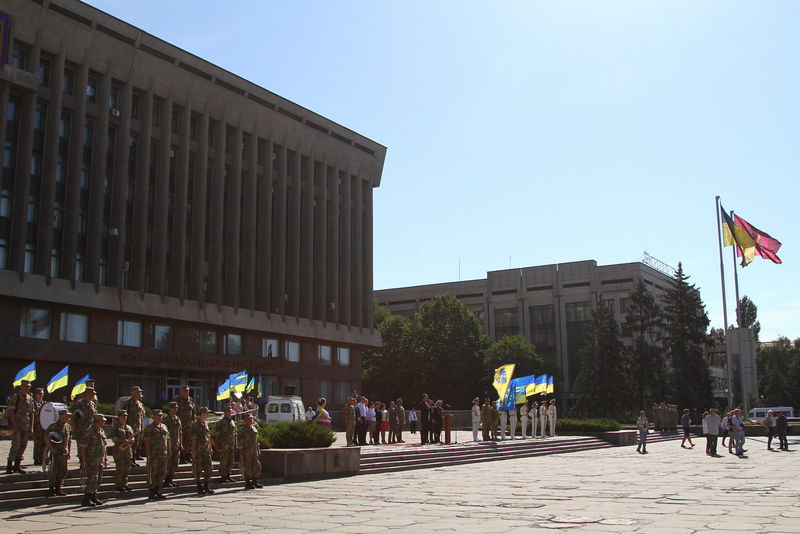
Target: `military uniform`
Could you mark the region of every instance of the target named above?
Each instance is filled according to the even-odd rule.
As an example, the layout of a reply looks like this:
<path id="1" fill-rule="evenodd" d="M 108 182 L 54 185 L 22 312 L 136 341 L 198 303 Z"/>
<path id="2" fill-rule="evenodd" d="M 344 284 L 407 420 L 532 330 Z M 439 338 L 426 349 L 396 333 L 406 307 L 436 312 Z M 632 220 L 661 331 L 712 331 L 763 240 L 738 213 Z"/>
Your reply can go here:
<path id="1" fill-rule="evenodd" d="M 85 397 L 83 397 L 77 401 L 75 409 L 75 433 L 76 439 L 79 445 L 83 443 L 84 434 L 92 425 L 94 416 L 98 413 L 96 408 L 96 404 L 94 400 L 89 400 Z M 81 411 L 82 416 L 79 419 L 76 412 Z"/>
<path id="2" fill-rule="evenodd" d="M 531 419 L 531 438 L 538 438 L 538 428 L 539 408 L 538 403 L 534 402 L 529 412 L 529 415 Z"/>
<path id="3" fill-rule="evenodd" d="M 495 403 L 492 403 L 490 410 L 490 417 L 491 425 L 490 423 L 491 431 L 491 439 L 496 441 L 498 438 L 498 427 L 500 419 L 500 415 Z"/>
<path id="4" fill-rule="evenodd" d="M 23 395 L 20 391 L 11 396 L 8 411 L 13 410 L 13 415 L 9 415 L 9 421 L 12 417 L 15 425 L 12 431 L 12 441 L 8 457 L 7 473 L 17 472 L 24 473 L 20 466 L 23 456 L 32 433 L 31 429 L 36 408 L 33 397 L 29 394 Z"/>
<path id="5" fill-rule="evenodd" d="M 344 417 L 346 429 L 346 436 L 347 446 L 352 446 L 354 443 L 355 423 L 356 415 L 355 407 L 349 401 L 344 407 Z"/>
<path id="6" fill-rule="evenodd" d="M 528 409 L 526 404 L 523 404 L 519 410 L 519 414 L 521 426 L 522 439 L 527 439 L 527 427 L 529 418 L 528 415 Z"/>
<path id="7" fill-rule="evenodd" d="M 235 425 L 230 417 L 224 417 L 215 423 L 215 430 L 214 443 L 219 456 L 219 467 L 221 479 L 220 482 L 225 482 L 229 480 L 234 458 L 236 447 L 236 430 Z"/>
<path id="8" fill-rule="evenodd" d="M 168 452 L 168 461 L 167 472 L 164 485 L 167 486 L 178 487 L 173 481 L 174 474 L 178 466 L 182 442 L 182 422 L 178 416 L 168 413 L 163 418 L 163 423 L 169 431 L 171 442 L 170 450 Z"/>
<path id="9" fill-rule="evenodd" d="M 541 437 L 544 438 L 546 437 L 546 427 L 548 416 L 547 407 L 547 403 L 543 401 L 539 407 L 539 417 L 540 421 Z"/>
<path id="10" fill-rule="evenodd" d="M 508 413 L 505 409 L 499 412 L 500 430 L 499 432 L 501 441 L 506 439 L 506 431 L 508 423 Z"/>
<path id="11" fill-rule="evenodd" d="M 85 505 L 91 505 L 87 503 L 103 504 L 97 500 L 96 492 L 100 486 L 103 468 L 106 463 L 106 452 L 107 442 L 105 434 L 102 428 L 97 428 L 94 424 L 84 432 L 81 447 L 85 448 L 84 458 L 85 462 L 82 469 L 84 474 L 83 479 L 85 481 L 84 500 Z M 96 415 L 95 419 L 101 416 L 102 415 Z"/>
<path id="12" fill-rule="evenodd" d="M 509 410 L 510 436 L 513 441 L 515 439 L 517 424 L 518 417 L 517 416 L 517 412 L 515 406 Z"/>
<path id="13" fill-rule="evenodd" d="M 144 423 L 144 415 L 145 413 L 144 406 L 141 401 L 137 400 L 132 396 L 126 403 L 125 408 L 128 414 L 128 423 L 131 427 L 134 433 L 135 438 L 134 459 L 141 459 L 141 450 L 143 437 Z"/>
<path id="14" fill-rule="evenodd" d="M 42 399 L 42 401 L 37 401 L 34 394 L 34 400 L 35 412 L 33 424 L 33 434 L 34 448 L 33 453 L 34 465 L 42 465 L 43 461 L 45 446 L 45 438 L 44 440 L 45 429 L 41 427 L 40 418 L 41 410 L 45 403 Z"/>
<path id="15" fill-rule="evenodd" d="M 482 436 L 483 441 L 489 441 L 491 438 L 491 407 L 487 401 L 481 406 L 480 413 Z"/>
<path id="16" fill-rule="evenodd" d="M 122 424 L 117 420 L 112 429 L 112 439 L 115 445 L 113 455 L 115 463 L 115 488 L 119 491 L 131 491 L 127 484 L 130 469 L 133 458 L 133 445 L 135 442 L 135 437 L 132 428 L 127 424 Z M 124 410 L 117 415 L 128 415 Z"/>
<path id="17" fill-rule="evenodd" d="M 175 401 L 178 405 L 178 409 L 177 414 L 181 421 L 183 450 L 181 453 L 181 462 L 185 462 L 189 454 L 188 448 L 191 441 L 191 433 L 193 425 L 196 419 L 194 400 L 190 397 L 183 397 L 179 396 Z"/>
<path id="18" fill-rule="evenodd" d="M 557 409 L 555 404 L 551 403 L 547 409 L 547 413 L 550 430 L 550 436 L 555 438 L 555 433 L 557 418 Z"/>
<path id="19" fill-rule="evenodd" d="M 261 487 L 257 480 L 261 473 L 260 454 L 260 448 L 258 440 L 258 429 L 254 426 L 248 426 L 245 424 L 238 430 L 238 443 L 240 451 L 240 464 L 245 480 L 245 489 L 251 489 L 255 487 Z"/>
<path id="20" fill-rule="evenodd" d="M 142 431 L 142 441 L 147 443 L 147 463 L 148 485 L 150 489 L 150 499 L 163 499 L 164 497 L 160 491 L 167 473 L 168 454 L 171 446 L 170 433 L 166 426 L 162 423 L 157 423 L 154 418 L 162 412 L 159 410 L 153 410 L 154 421 Z"/>
<path id="21" fill-rule="evenodd" d="M 395 407 L 395 438 L 397 443 L 405 443 L 402 439 L 402 433 L 406 418 L 405 409 L 402 404 L 402 399 L 398 399 L 398 401 Z"/>
<path id="22" fill-rule="evenodd" d="M 67 473 L 67 465 L 72 435 L 72 431 L 70 423 L 57 420 L 46 429 L 46 434 L 49 435 L 53 432 L 60 434 L 62 440 L 60 443 L 56 443 L 51 440 L 50 444 L 52 448 L 50 464 L 50 469 L 48 475 L 51 495 L 67 495 L 60 490 Z"/>
<path id="23" fill-rule="evenodd" d="M 208 484 L 212 475 L 212 448 L 210 431 L 206 421 L 199 419 L 192 424 L 193 452 L 192 450 L 193 457 L 192 461 L 195 480 L 198 488 L 198 494 L 213 493 L 209 488 Z M 204 481 L 200 483 L 201 475 Z"/>

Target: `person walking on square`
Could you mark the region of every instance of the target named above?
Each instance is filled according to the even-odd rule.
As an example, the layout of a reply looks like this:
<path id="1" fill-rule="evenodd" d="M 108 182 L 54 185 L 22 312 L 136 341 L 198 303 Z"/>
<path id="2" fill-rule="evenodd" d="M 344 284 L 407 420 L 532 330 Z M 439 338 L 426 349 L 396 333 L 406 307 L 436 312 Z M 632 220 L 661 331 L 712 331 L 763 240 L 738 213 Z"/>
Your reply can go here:
<path id="1" fill-rule="evenodd" d="M 43 399 L 44 393 L 44 389 L 36 387 L 33 391 L 34 403 L 35 407 L 34 424 L 32 437 L 34 445 L 33 453 L 34 465 L 39 466 L 43 465 L 45 445 L 45 440 L 44 438 L 45 430 L 40 423 L 40 416 L 41 410 L 45 403 Z"/>
<path id="2" fill-rule="evenodd" d="M 66 494 L 61 488 L 67 473 L 67 463 L 71 456 L 71 445 L 72 431 L 69 422 L 70 413 L 65 409 L 59 410 L 58 420 L 53 423 L 46 429 L 45 436 L 45 443 L 50 455 L 50 469 L 48 474 L 49 480 L 49 492 L 48 496 L 65 496 Z"/>
<path id="3" fill-rule="evenodd" d="M 212 441 L 209 427 L 206 421 L 208 416 L 209 411 L 207 407 L 203 406 L 198 411 L 198 419 L 193 423 L 191 436 L 192 467 L 198 495 L 212 494 L 215 492 L 209 488 L 209 484 L 212 474 Z"/>
<path id="4" fill-rule="evenodd" d="M 396 421 L 395 436 L 397 443 L 405 443 L 402 434 L 406 416 L 402 398 L 398 398 L 395 405 L 395 413 Z"/>
<path id="5" fill-rule="evenodd" d="M 788 451 L 787 428 L 788 424 L 786 416 L 784 412 L 780 411 L 776 419 L 775 424 L 776 431 L 779 442 L 779 449 L 781 450 Z"/>
<path id="6" fill-rule="evenodd" d="M 135 437 L 132 429 L 127 423 L 127 411 L 121 410 L 117 412 L 117 420 L 112 427 L 111 438 L 114 444 L 113 455 L 115 466 L 115 490 L 118 492 L 131 491 L 127 484 L 131 465 L 133 458 L 133 447 L 135 443 Z"/>
<path id="7" fill-rule="evenodd" d="M 550 431 L 550 436 L 555 438 L 555 434 L 557 419 L 557 412 L 556 403 L 555 399 L 551 399 L 549 405 L 547 409 L 547 417 L 549 425 Z"/>
<path id="8" fill-rule="evenodd" d="M 144 416 L 145 412 L 143 403 L 141 402 L 142 396 L 142 389 L 138 386 L 131 387 L 131 395 L 125 406 L 125 408 L 128 413 L 128 423 L 134 431 L 136 441 L 134 449 L 134 460 L 142 460 L 141 454 L 144 426 Z"/>
<path id="9" fill-rule="evenodd" d="M 183 434 L 182 423 L 177 414 L 178 410 L 178 403 L 174 401 L 168 404 L 168 414 L 163 417 L 163 421 L 170 433 L 170 441 L 171 445 L 168 454 L 168 459 L 167 472 L 164 483 L 164 487 L 179 487 L 173 480 L 179 461 L 181 452 L 183 448 L 182 438 Z"/>
<path id="10" fill-rule="evenodd" d="M 181 422 L 182 435 L 181 442 L 183 446 L 180 455 L 180 463 L 186 463 L 190 458 L 190 452 L 187 448 L 191 442 L 191 432 L 193 424 L 196 419 L 195 410 L 195 405 L 193 399 L 189 396 L 190 390 L 189 385 L 183 385 L 180 390 L 178 398 L 176 400 L 178 407 L 177 414 Z"/>
<path id="11" fill-rule="evenodd" d="M 163 414 L 161 410 L 157 409 L 152 411 L 152 422 L 142 433 L 142 441 L 144 445 L 147 459 L 147 480 L 150 493 L 149 500 L 162 500 L 166 498 L 161 491 L 167 472 L 168 456 L 171 449 L 170 432 L 162 422 Z"/>
<path id="12" fill-rule="evenodd" d="M 99 499 L 97 494 L 101 481 L 103 468 L 107 467 L 107 442 L 103 427 L 105 423 L 104 415 L 96 414 L 93 417 L 93 425 L 85 431 L 83 441 L 80 446 L 80 453 L 83 458 L 82 465 L 82 478 L 85 482 L 84 496 L 81 506 L 94 506 L 104 504 Z"/>
<path id="13" fill-rule="evenodd" d="M 264 487 L 258 481 L 261 474 L 260 453 L 260 448 L 258 438 L 258 430 L 253 424 L 253 417 L 251 413 L 245 413 L 243 421 L 245 422 L 238 432 L 238 442 L 240 463 L 245 482 L 245 489 L 255 489 Z"/>
<path id="14" fill-rule="evenodd" d="M 775 421 L 774 416 L 774 412 L 770 409 L 762 423 L 767 431 L 767 450 L 772 450 L 771 444 L 775 435 L 775 430 L 774 426 Z"/>
<path id="15" fill-rule="evenodd" d="M 637 451 L 641 454 L 647 454 L 646 448 L 647 436 L 649 432 L 649 422 L 644 411 L 643 410 L 639 412 L 639 416 L 636 421 L 637 428 L 638 432 L 638 440 Z"/>
<path id="16" fill-rule="evenodd" d="M 412 434 L 416 434 L 417 413 L 415 409 L 411 408 L 407 413 L 410 433 Z"/>
<path id="17" fill-rule="evenodd" d="M 490 401 L 488 397 L 486 397 L 483 404 L 480 409 L 480 415 L 482 435 L 482 440 L 487 441 L 491 440 L 491 423 L 492 419 L 491 410 L 491 406 Z"/>
<path id="18" fill-rule="evenodd" d="M 529 415 L 531 419 L 531 435 L 532 439 L 539 437 L 537 431 L 539 419 L 539 406 L 538 402 L 534 401 L 529 412 Z"/>
<path id="19" fill-rule="evenodd" d="M 520 405 L 519 414 L 521 426 L 522 439 L 526 439 L 527 435 L 527 426 L 529 421 L 527 403 Z"/>
<path id="20" fill-rule="evenodd" d="M 7 419 L 12 436 L 11 446 L 7 460 L 6 474 L 17 473 L 25 474 L 27 472 L 21 468 L 21 464 L 28 442 L 32 435 L 34 423 L 35 406 L 33 397 L 29 394 L 30 384 L 29 380 L 22 380 L 18 392 L 13 394 L 10 399 L 7 410 Z"/>
<path id="21" fill-rule="evenodd" d="M 711 408 L 708 415 L 705 420 L 707 430 L 706 434 L 708 455 L 713 457 L 717 457 L 717 442 L 720 425 L 720 418 L 717 412 L 716 408 Z"/>
<path id="22" fill-rule="evenodd" d="M 476 442 L 478 441 L 478 432 L 480 428 L 481 420 L 481 414 L 480 399 L 477 397 L 473 399 L 473 405 L 471 409 L 471 420 L 473 437 L 473 441 Z"/>
<path id="23" fill-rule="evenodd" d="M 720 426 L 719 433 L 722 437 L 722 443 L 723 449 L 726 445 L 725 440 L 729 433 L 728 423 L 730 412 L 729 412 L 720 420 Z"/>
<path id="24" fill-rule="evenodd" d="M 747 451 L 744 449 L 745 435 L 743 423 L 741 419 L 741 410 L 735 409 L 729 423 L 733 438 L 737 456 L 741 457 Z"/>
<path id="25" fill-rule="evenodd" d="M 683 437 L 681 443 L 681 447 L 686 448 L 685 443 L 688 439 L 691 449 L 694 445 L 691 439 L 691 421 L 690 410 L 686 408 L 681 418 L 681 423 L 683 430 Z"/>
<path id="26" fill-rule="evenodd" d="M 344 415 L 346 435 L 346 440 L 347 446 L 354 446 L 355 421 L 356 419 L 355 401 L 352 397 L 347 399 L 347 401 L 344 407 Z"/>
<path id="27" fill-rule="evenodd" d="M 231 416 L 231 408 L 229 404 L 224 407 L 223 418 L 216 422 L 215 427 L 214 445 L 219 457 L 220 484 L 232 481 L 230 476 L 236 449 L 236 428 Z"/>
<path id="28" fill-rule="evenodd" d="M 430 427 L 431 429 L 430 418 L 432 405 L 428 395 L 423 393 L 421 400 L 420 411 L 420 424 L 421 428 L 420 432 L 421 438 L 421 444 L 427 444 L 430 440 Z"/>
<path id="29" fill-rule="evenodd" d="M 546 427 L 548 419 L 548 410 L 547 401 L 543 400 L 540 406 L 539 411 L 540 424 L 541 434 L 541 438 L 546 438 Z"/>

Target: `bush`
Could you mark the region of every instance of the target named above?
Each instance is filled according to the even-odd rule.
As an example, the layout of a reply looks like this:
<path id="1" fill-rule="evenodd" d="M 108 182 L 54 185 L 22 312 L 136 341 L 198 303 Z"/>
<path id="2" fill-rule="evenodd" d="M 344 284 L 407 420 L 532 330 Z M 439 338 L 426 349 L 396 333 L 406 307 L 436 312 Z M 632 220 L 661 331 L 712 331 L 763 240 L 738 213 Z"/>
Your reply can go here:
<path id="1" fill-rule="evenodd" d="M 618 422 L 610 419 L 601 418 L 603 419 L 558 419 L 556 426 L 557 430 L 562 431 L 595 432 L 617 431 L 622 429 L 622 425 Z"/>
<path id="2" fill-rule="evenodd" d="M 303 448 L 328 447 L 334 442 L 336 438 L 333 432 L 329 429 L 318 424 L 306 421 L 295 421 L 291 422 L 279 422 L 273 425 L 263 425 L 266 427 L 265 432 L 267 439 L 275 448 Z"/>
<path id="3" fill-rule="evenodd" d="M 267 434 L 268 425 L 263 421 L 254 420 L 253 425 L 258 429 L 258 437 L 260 448 L 267 449 L 273 446 Z M 215 423 L 219 421 L 222 418 L 218 418 L 214 420 L 207 420 L 210 432 L 212 436 L 216 436 L 216 427 Z M 235 422 L 237 434 L 239 430 L 244 424 L 244 422 L 240 420 Z"/>

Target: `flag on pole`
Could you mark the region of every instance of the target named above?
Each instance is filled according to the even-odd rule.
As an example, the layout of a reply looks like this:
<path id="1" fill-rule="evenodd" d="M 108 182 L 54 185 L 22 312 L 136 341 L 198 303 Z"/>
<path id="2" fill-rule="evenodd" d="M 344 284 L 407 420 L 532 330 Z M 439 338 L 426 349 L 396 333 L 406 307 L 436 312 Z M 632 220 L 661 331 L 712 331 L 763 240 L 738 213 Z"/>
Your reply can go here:
<path id="1" fill-rule="evenodd" d="M 736 225 L 742 228 L 751 237 L 755 244 L 755 254 L 763 258 L 768 259 L 777 264 L 783 263 L 777 255 L 778 251 L 782 245 L 782 243 L 768 234 L 753 226 L 745 220 L 734 213 L 734 221 Z"/>
<path id="2" fill-rule="evenodd" d="M 46 387 L 46 392 L 49 394 L 60 388 L 68 386 L 68 378 L 69 366 L 65 366 L 62 370 L 52 377 Z"/>
<path id="3" fill-rule="evenodd" d="M 553 394 L 554 392 L 554 380 L 552 375 L 548 377 L 546 391 L 547 394 Z"/>
<path id="4" fill-rule="evenodd" d="M 516 378 L 512 380 L 509 387 L 511 387 L 514 404 L 524 404 L 527 400 L 527 386 L 535 382 L 536 378 L 536 375 L 530 375 L 528 376 Z"/>
<path id="5" fill-rule="evenodd" d="M 32 382 L 36 379 L 36 363 L 35 361 L 30 364 L 19 371 L 15 377 L 13 383 L 13 387 L 21 385 L 22 381 L 25 380 Z"/>
<path id="6" fill-rule="evenodd" d="M 70 395 L 70 399 L 74 400 L 78 394 L 79 395 L 85 391 L 86 387 L 86 381 L 90 380 L 90 376 L 91 375 L 87 374 L 76 382 L 74 386 Z"/>
<path id="7" fill-rule="evenodd" d="M 548 375 L 544 374 L 536 377 L 535 381 L 527 386 L 526 391 L 526 395 L 529 396 L 546 393 L 547 385 Z"/>
<path id="8" fill-rule="evenodd" d="M 262 375 L 259 375 L 258 379 L 257 388 L 257 396 L 258 398 L 262 398 L 264 396 L 263 379 Z"/>
<path id="9" fill-rule="evenodd" d="M 500 400 L 505 400 L 509 384 L 515 368 L 515 364 L 507 364 L 495 369 L 494 375 L 493 385 L 497 392 Z"/>
<path id="10" fill-rule="evenodd" d="M 248 378 L 247 372 L 244 370 L 237 373 L 231 374 L 229 378 L 230 382 L 230 388 L 232 392 L 236 392 L 241 393 L 245 391 L 247 386 Z"/>
<path id="11" fill-rule="evenodd" d="M 230 398 L 231 392 L 230 379 L 227 379 L 224 383 L 220 385 L 217 392 L 216 399 L 218 401 L 224 400 Z"/>
<path id="12" fill-rule="evenodd" d="M 724 209 L 720 203 L 721 222 L 723 233 L 723 243 L 725 247 L 733 245 L 737 247 L 737 252 L 742 258 L 742 264 L 743 268 L 753 261 L 756 251 L 756 243 L 747 231 L 743 228 L 735 223 L 728 213 Z"/>
<path id="13" fill-rule="evenodd" d="M 248 383 L 245 390 L 246 393 L 249 393 L 254 390 L 256 386 L 255 381 L 255 376 L 253 376 Z"/>

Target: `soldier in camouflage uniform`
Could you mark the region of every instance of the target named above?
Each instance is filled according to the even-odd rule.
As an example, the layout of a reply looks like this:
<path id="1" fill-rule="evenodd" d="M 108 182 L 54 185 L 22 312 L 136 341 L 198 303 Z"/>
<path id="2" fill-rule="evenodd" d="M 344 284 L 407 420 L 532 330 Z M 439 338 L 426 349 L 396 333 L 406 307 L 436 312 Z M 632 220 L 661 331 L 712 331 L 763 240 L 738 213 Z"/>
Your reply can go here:
<path id="1" fill-rule="evenodd" d="M 93 416 L 93 425 L 84 432 L 83 439 L 80 445 L 80 454 L 82 458 L 82 484 L 85 484 L 82 506 L 94 506 L 103 504 L 97 496 L 97 491 L 100 486 L 103 468 L 107 467 L 107 459 L 106 452 L 107 442 L 104 430 L 105 419 L 103 415 L 97 414 Z"/>
<path id="2" fill-rule="evenodd" d="M 22 379 L 18 392 L 12 395 L 8 407 L 8 421 L 12 436 L 12 442 L 8 457 L 6 474 L 10 474 L 14 472 L 21 473 L 27 473 L 20 466 L 28 441 L 32 435 L 34 422 L 35 406 L 33 397 L 29 394 L 30 382 Z"/>
<path id="3" fill-rule="evenodd" d="M 344 417 L 346 429 L 346 436 L 347 446 L 352 446 L 354 443 L 354 439 L 356 415 L 355 407 L 356 399 L 349 397 L 344 407 Z"/>
<path id="4" fill-rule="evenodd" d="M 46 445 L 50 455 L 49 486 L 49 491 L 48 496 L 64 496 L 67 494 L 60 489 L 67 474 L 67 463 L 71 455 L 71 445 L 72 431 L 69 422 L 69 412 L 65 409 L 59 410 L 59 419 L 47 427 L 44 437 Z M 60 435 L 60 441 L 57 440 Z"/>
<path id="5" fill-rule="evenodd" d="M 124 407 L 128 413 L 128 423 L 133 430 L 136 441 L 133 452 L 134 460 L 142 460 L 141 453 L 144 425 L 144 415 L 145 413 L 144 406 L 141 401 L 142 397 L 142 389 L 138 386 L 131 387 L 131 396 Z"/>
<path id="6" fill-rule="evenodd" d="M 76 402 L 75 409 L 73 413 L 73 422 L 72 426 L 74 430 L 77 443 L 79 447 L 83 444 L 83 440 L 87 430 L 92 426 L 94 417 L 97 413 L 95 398 L 95 392 L 94 388 L 87 387 L 82 397 Z M 83 466 L 83 456 L 80 455 L 81 466 Z"/>
<path id="7" fill-rule="evenodd" d="M 133 456 L 133 447 L 135 443 L 135 437 L 132 429 L 127 423 L 128 413 L 124 410 L 117 411 L 117 422 L 113 425 L 112 432 L 112 439 L 114 443 L 114 450 L 113 454 L 115 465 L 115 490 L 118 492 L 131 491 L 131 488 L 127 484 Z"/>
<path id="8" fill-rule="evenodd" d="M 191 434 L 191 443 L 192 461 L 195 480 L 197 485 L 198 495 L 212 494 L 215 492 L 209 488 L 209 483 L 212 473 L 212 442 L 209 428 L 206 421 L 209 412 L 207 407 L 200 407 L 198 420 L 193 423 Z M 200 482 L 201 474 L 204 480 L 203 484 Z"/>
<path id="9" fill-rule="evenodd" d="M 254 418 L 250 412 L 244 415 L 244 425 L 238 430 L 238 443 L 240 464 L 245 480 L 245 489 L 263 488 L 263 486 L 257 481 L 261 473 L 260 454 L 260 447 L 258 439 L 258 432 L 257 427 L 253 425 Z"/>
<path id="10" fill-rule="evenodd" d="M 195 413 L 195 406 L 193 400 L 189 395 L 190 390 L 188 384 L 181 387 L 179 396 L 176 400 L 178 407 L 177 414 L 181 421 L 182 429 L 182 441 L 183 447 L 180 454 L 180 462 L 185 463 L 191 455 L 188 447 L 191 442 L 191 430 L 196 418 Z"/>
<path id="11" fill-rule="evenodd" d="M 182 423 L 177 414 L 178 406 L 177 402 L 171 402 L 167 405 L 169 410 L 167 415 L 163 417 L 163 421 L 170 433 L 171 445 L 168 454 L 168 458 L 167 471 L 164 483 L 164 487 L 179 487 L 173 480 L 174 474 L 178 466 L 180 455 L 183 448 L 182 435 Z"/>
<path id="12" fill-rule="evenodd" d="M 220 483 L 232 481 L 230 476 L 236 449 L 236 428 L 231 416 L 231 409 L 229 405 L 224 407 L 224 416 L 215 425 L 214 445 L 219 455 Z"/>
<path id="13" fill-rule="evenodd" d="M 33 391 L 35 409 L 33 435 L 34 448 L 33 453 L 34 465 L 40 466 L 43 464 L 43 460 L 45 447 L 45 441 L 44 437 L 45 431 L 42 427 L 40 421 L 40 416 L 41 410 L 45 403 L 43 399 L 44 391 L 42 388 L 35 388 Z"/>
<path id="14" fill-rule="evenodd" d="M 168 455 L 171 447 L 170 432 L 162 422 L 163 413 L 157 409 L 152 411 L 153 421 L 142 433 L 142 438 L 145 448 L 147 460 L 148 485 L 150 489 L 149 500 L 162 500 L 166 498 L 161 491 L 167 471 Z"/>

